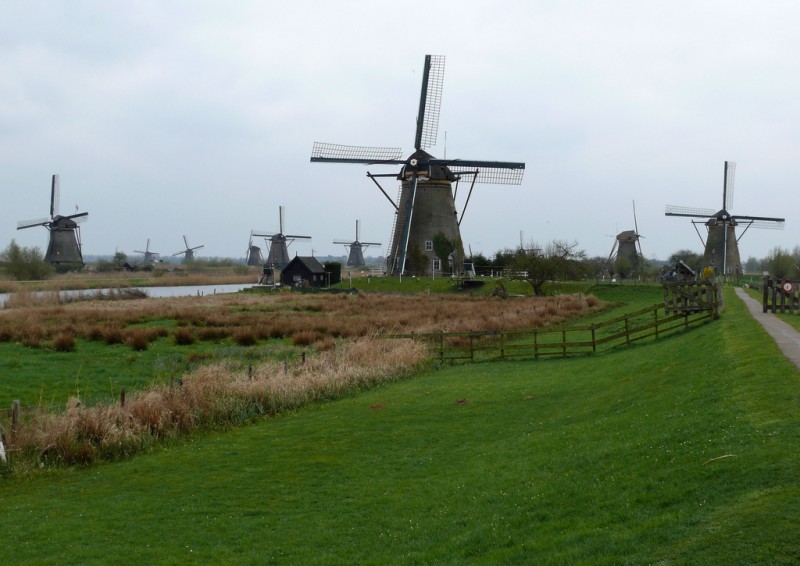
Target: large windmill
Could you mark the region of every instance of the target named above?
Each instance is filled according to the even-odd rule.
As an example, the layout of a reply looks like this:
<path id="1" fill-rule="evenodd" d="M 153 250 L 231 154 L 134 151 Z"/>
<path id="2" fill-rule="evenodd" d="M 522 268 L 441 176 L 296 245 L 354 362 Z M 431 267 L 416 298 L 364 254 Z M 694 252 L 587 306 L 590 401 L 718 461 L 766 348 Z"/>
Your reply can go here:
<path id="1" fill-rule="evenodd" d="M 195 250 L 205 247 L 202 245 L 196 246 L 191 248 L 186 237 L 187 236 L 183 235 L 183 240 L 185 245 L 185 249 L 175 253 L 171 255 L 175 256 L 184 255 L 183 262 L 190 262 L 194 260 L 195 256 Z"/>
<path id="2" fill-rule="evenodd" d="M 332 243 L 345 245 L 349 249 L 349 253 L 346 266 L 359 267 L 365 265 L 363 251 L 370 246 L 380 246 L 380 243 L 368 242 L 364 242 L 360 241 L 360 221 L 356 219 L 356 232 L 355 241 L 349 242 L 348 241 L 336 240 Z"/>
<path id="3" fill-rule="evenodd" d="M 284 207 L 279 205 L 279 232 L 275 233 L 263 233 L 251 232 L 252 236 L 269 238 L 270 242 L 270 249 L 266 264 L 282 270 L 290 261 L 288 250 L 288 245 L 297 240 L 306 240 L 310 241 L 312 237 L 306 236 L 290 235 L 284 234 Z"/>
<path id="4" fill-rule="evenodd" d="M 44 218 L 18 222 L 17 230 L 38 226 L 45 226 L 51 234 L 44 260 L 55 266 L 78 267 L 83 265 L 81 249 L 80 229 L 78 225 L 88 218 L 88 212 L 78 213 L 64 217 L 58 213 L 60 190 L 59 176 L 55 173 L 52 177 L 51 190 L 50 219 Z"/>
<path id="5" fill-rule="evenodd" d="M 150 243 L 150 239 L 148 237 L 147 241 L 146 246 L 144 251 L 138 250 L 134 250 L 134 253 L 138 253 L 143 255 L 143 262 L 146 264 L 151 264 L 156 261 L 156 260 L 160 254 L 159 253 L 150 251 L 149 247 Z"/>
<path id="6" fill-rule="evenodd" d="M 453 245 L 457 263 L 463 260 L 463 247 L 459 228 L 475 183 L 521 184 L 525 163 L 448 159 L 436 159 L 425 150 L 436 145 L 444 69 L 444 56 L 426 55 L 425 60 L 413 153 L 403 160 L 401 148 L 352 146 L 315 142 L 312 151 L 311 162 L 401 165 L 399 174 L 367 174 L 396 209 L 387 259 L 390 272 L 401 275 L 409 268 L 421 273 L 428 273 L 436 260 L 432 242 L 438 234 L 444 235 Z M 398 202 L 394 202 L 377 181 L 377 177 L 396 177 L 401 183 Z M 470 187 L 460 216 L 456 210 L 455 202 L 459 179 L 471 179 Z"/>
<path id="7" fill-rule="evenodd" d="M 609 267 L 612 271 L 616 271 L 617 260 L 623 258 L 634 272 L 639 268 L 644 257 L 642 253 L 640 240 L 641 236 L 638 230 L 638 224 L 636 214 L 635 203 L 634 201 L 633 208 L 634 230 L 626 230 L 617 234 L 609 256 L 608 263 Z"/>
<path id="8" fill-rule="evenodd" d="M 712 209 L 700 209 L 667 205 L 665 216 L 678 216 L 705 219 L 700 221 L 691 220 L 702 242 L 702 236 L 696 225 L 705 223 L 707 235 L 705 242 L 704 265 L 713 267 L 720 274 L 737 274 L 741 272 L 741 263 L 738 246 L 739 241 L 750 227 L 780 229 L 784 227 L 785 218 L 731 215 L 729 211 L 733 206 L 733 191 L 735 172 L 735 162 L 725 161 L 722 200 L 722 209 L 716 212 Z M 742 233 L 736 238 L 735 228 L 740 225 L 745 227 Z"/>
<path id="9" fill-rule="evenodd" d="M 253 244 L 253 235 L 258 235 L 251 230 L 249 242 L 245 257 L 245 264 L 249 266 L 262 266 L 264 263 L 263 255 L 259 246 Z"/>

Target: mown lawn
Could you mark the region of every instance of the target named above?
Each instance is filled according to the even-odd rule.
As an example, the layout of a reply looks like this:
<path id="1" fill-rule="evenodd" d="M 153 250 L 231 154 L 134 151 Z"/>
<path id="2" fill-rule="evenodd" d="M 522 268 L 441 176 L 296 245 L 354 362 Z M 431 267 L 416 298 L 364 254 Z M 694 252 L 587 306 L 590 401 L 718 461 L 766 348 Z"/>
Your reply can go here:
<path id="1" fill-rule="evenodd" d="M 472 365 L 450 368 L 233 430 L 206 434 L 119 463 L 49 471 L 26 478 L 0 479 L 0 528 L 4 542 L 4 559 L 12 563 L 106 563 L 111 561 L 177 563 L 451 563 L 718 564 L 797 563 L 800 559 L 800 391 L 798 370 L 786 360 L 728 290 L 723 319 L 683 335 L 590 358 Z"/>

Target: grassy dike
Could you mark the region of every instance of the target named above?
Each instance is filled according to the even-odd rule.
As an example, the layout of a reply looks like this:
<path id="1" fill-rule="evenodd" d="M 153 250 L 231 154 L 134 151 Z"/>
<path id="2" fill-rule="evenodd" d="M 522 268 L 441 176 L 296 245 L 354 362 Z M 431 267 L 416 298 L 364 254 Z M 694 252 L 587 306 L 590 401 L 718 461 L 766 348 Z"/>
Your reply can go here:
<path id="1" fill-rule="evenodd" d="M 0 479 L 0 530 L 8 563 L 105 563 L 115 560 L 168 563 L 548 563 L 780 564 L 800 562 L 800 373 L 780 353 L 730 290 L 726 290 L 726 307 L 722 319 L 685 334 L 591 358 L 482 364 L 449 368 L 221 433 L 207 433 L 129 460 L 85 468 L 56 469 L 26 478 Z"/>

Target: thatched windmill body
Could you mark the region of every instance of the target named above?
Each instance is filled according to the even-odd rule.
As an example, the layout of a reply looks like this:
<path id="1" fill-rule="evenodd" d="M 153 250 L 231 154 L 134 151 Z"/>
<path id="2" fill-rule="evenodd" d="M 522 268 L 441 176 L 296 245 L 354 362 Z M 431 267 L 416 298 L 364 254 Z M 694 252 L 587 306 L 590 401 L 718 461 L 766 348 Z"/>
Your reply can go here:
<path id="1" fill-rule="evenodd" d="M 149 247 L 150 243 L 150 239 L 148 237 L 147 241 L 146 246 L 144 251 L 138 250 L 134 250 L 134 253 L 138 253 L 143 255 L 143 262 L 146 264 L 151 264 L 155 262 L 160 254 L 159 253 L 150 251 Z"/>
<path id="2" fill-rule="evenodd" d="M 284 234 L 284 207 L 279 205 L 279 231 L 275 233 L 252 232 L 251 236 L 268 238 L 270 243 L 270 248 L 267 260 L 265 264 L 282 270 L 290 261 L 288 246 L 296 240 L 305 240 L 310 241 L 312 237 L 306 236 Z"/>
<path id="3" fill-rule="evenodd" d="M 245 264 L 249 266 L 261 266 L 264 264 L 264 260 L 261 248 L 253 243 L 253 237 L 257 235 L 251 230 L 248 248 L 245 255 Z"/>
<path id="4" fill-rule="evenodd" d="M 633 208 L 634 230 L 625 230 L 616 235 L 614 243 L 608 259 L 608 265 L 610 270 L 614 272 L 617 261 L 621 258 L 627 262 L 631 269 L 635 271 L 641 264 L 644 257 L 641 248 L 640 238 L 642 238 L 638 230 L 638 223 L 636 215 L 635 203 L 634 201 Z"/>
<path id="5" fill-rule="evenodd" d="M 355 240 L 350 242 L 341 240 L 336 240 L 332 243 L 337 244 L 345 245 L 349 251 L 346 266 L 359 267 L 366 264 L 363 253 L 364 250 L 371 246 L 379 246 L 383 244 L 372 242 L 364 242 L 360 241 L 360 221 L 356 219 L 356 231 Z"/>
<path id="6" fill-rule="evenodd" d="M 404 160 L 401 148 L 352 146 L 315 142 L 312 151 L 311 162 L 347 163 L 402 166 L 399 173 L 375 174 L 367 173 L 395 209 L 395 213 L 387 259 L 389 272 L 402 275 L 410 265 L 415 272 L 430 273 L 436 260 L 432 242 L 438 234 L 444 235 L 454 246 L 453 254 L 459 270 L 464 257 L 460 226 L 475 183 L 521 184 L 525 163 L 433 158 L 426 150 L 436 145 L 444 68 L 444 56 L 426 55 L 414 143 L 414 152 Z M 377 181 L 378 177 L 394 177 L 401 182 L 398 201 L 394 201 Z M 455 207 L 458 183 L 462 178 L 472 183 L 460 216 Z M 448 258 L 437 258 L 444 262 Z"/>
<path id="7" fill-rule="evenodd" d="M 88 212 L 77 213 L 69 216 L 63 216 L 59 214 L 60 181 L 58 174 L 53 174 L 51 184 L 51 194 L 50 217 L 33 220 L 18 222 L 17 230 L 25 229 L 36 226 L 44 226 L 50 233 L 49 241 L 44 260 L 55 266 L 79 267 L 83 265 L 79 224 L 85 221 L 88 217 Z"/>
<path id="8" fill-rule="evenodd" d="M 175 253 L 171 255 L 175 256 L 184 255 L 183 262 L 192 262 L 195 258 L 195 250 L 200 249 L 204 247 L 204 245 L 194 246 L 196 247 L 191 247 L 188 242 L 187 237 L 183 234 L 183 240 L 185 245 L 185 249 Z"/>
<path id="9" fill-rule="evenodd" d="M 718 274 L 741 274 L 741 262 L 738 243 L 750 227 L 774 229 L 783 229 L 785 218 L 736 215 L 732 215 L 729 211 L 733 206 L 733 191 L 736 162 L 725 161 L 723 183 L 722 206 L 720 210 L 692 208 L 667 205 L 665 215 L 698 218 L 703 220 L 691 220 L 705 248 L 704 255 L 704 265 L 713 267 Z M 697 224 L 705 224 L 707 232 L 705 241 L 697 228 Z M 737 225 L 745 228 L 737 238 L 736 234 Z"/>

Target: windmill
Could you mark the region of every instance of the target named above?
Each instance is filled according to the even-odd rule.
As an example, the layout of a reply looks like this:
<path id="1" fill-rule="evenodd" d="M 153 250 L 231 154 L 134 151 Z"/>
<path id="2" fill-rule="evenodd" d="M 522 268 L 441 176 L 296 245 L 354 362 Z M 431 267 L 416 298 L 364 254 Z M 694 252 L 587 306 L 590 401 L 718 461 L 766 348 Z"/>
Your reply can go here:
<path id="1" fill-rule="evenodd" d="M 626 230 L 617 234 L 608 259 L 608 266 L 611 271 L 617 271 L 616 265 L 618 259 L 624 259 L 634 272 L 641 264 L 643 257 L 640 240 L 643 236 L 639 234 L 634 200 L 633 207 L 634 230 Z"/>
<path id="2" fill-rule="evenodd" d="M 707 237 L 704 243 L 705 249 L 703 261 L 705 265 L 713 267 L 719 274 L 741 273 L 741 263 L 738 246 L 739 241 L 750 227 L 780 229 L 784 227 L 785 218 L 731 215 L 729 211 L 733 206 L 733 191 L 735 171 L 735 162 L 725 161 L 724 166 L 722 209 L 716 212 L 712 209 L 700 209 L 667 205 L 665 215 L 705 219 L 700 221 L 691 220 L 702 242 L 703 240 L 696 224 L 705 224 L 707 231 Z M 736 238 L 735 228 L 740 225 L 744 226 L 742 233 Z"/>
<path id="3" fill-rule="evenodd" d="M 253 235 L 258 235 L 251 230 L 249 242 L 247 251 L 245 257 L 245 264 L 249 266 L 260 266 L 264 264 L 263 256 L 260 247 L 253 244 Z"/>
<path id="4" fill-rule="evenodd" d="M 270 238 L 270 250 L 266 264 L 281 269 L 288 264 L 290 260 L 288 252 L 288 247 L 294 240 L 306 240 L 310 241 L 312 237 L 306 236 L 290 235 L 284 234 L 284 207 L 279 205 L 279 232 L 270 234 L 251 232 L 252 236 Z"/>
<path id="5" fill-rule="evenodd" d="M 144 251 L 134 250 L 134 254 L 135 253 L 143 254 L 143 260 L 145 264 L 150 264 L 156 261 L 156 260 L 160 254 L 156 252 L 151 252 L 149 248 L 150 240 L 148 237 L 147 241 L 146 246 Z"/>
<path id="6" fill-rule="evenodd" d="M 185 235 L 183 235 L 184 244 L 186 246 L 184 250 L 172 254 L 173 256 L 184 255 L 184 262 L 190 262 L 194 260 L 195 250 L 205 247 L 202 245 L 196 246 L 191 248 Z"/>
<path id="7" fill-rule="evenodd" d="M 44 260 L 55 266 L 79 267 L 83 265 L 79 224 L 85 221 L 88 217 L 88 212 L 78 213 L 67 216 L 62 216 L 58 213 L 60 190 L 59 176 L 55 173 L 52 177 L 51 190 L 50 218 L 43 218 L 35 220 L 23 221 L 18 222 L 17 230 L 25 229 L 36 226 L 45 226 L 51 234 Z"/>
<path id="8" fill-rule="evenodd" d="M 365 265 L 363 250 L 367 249 L 370 246 L 380 246 L 380 243 L 368 242 L 361 242 L 359 234 L 360 225 L 360 221 L 356 219 L 356 232 L 355 241 L 350 242 L 337 240 L 332 243 L 345 245 L 349 249 L 349 253 L 346 266 L 359 267 Z"/>
<path id="9" fill-rule="evenodd" d="M 426 55 L 416 127 L 413 153 L 407 159 L 401 159 L 401 148 L 353 146 L 315 142 L 312 151 L 311 162 L 401 165 L 400 174 L 367 174 L 393 206 L 395 211 L 388 256 L 389 268 L 392 273 L 402 275 L 409 266 L 416 271 L 427 274 L 436 258 L 432 243 L 435 235 L 442 234 L 455 246 L 454 255 L 460 265 L 463 254 L 460 232 L 460 226 L 475 183 L 521 184 L 525 163 L 433 158 L 426 150 L 436 145 L 444 69 L 444 56 Z M 378 177 L 394 177 L 401 182 L 398 202 L 393 201 L 377 180 Z M 463 178 L 472 180 L 461 214 L 457 214 L 455 201 L 459 182 Z"/>

